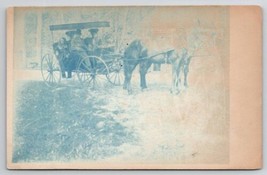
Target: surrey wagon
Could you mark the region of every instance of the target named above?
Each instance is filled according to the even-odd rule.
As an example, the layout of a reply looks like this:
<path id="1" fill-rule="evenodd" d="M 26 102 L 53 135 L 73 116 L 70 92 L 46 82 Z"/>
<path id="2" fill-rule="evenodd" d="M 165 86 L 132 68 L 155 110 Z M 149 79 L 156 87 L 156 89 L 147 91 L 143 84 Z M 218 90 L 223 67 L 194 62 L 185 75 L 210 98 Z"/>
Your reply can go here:
<path id="1" fill-rule="evenodd" d="M 96 22 L 78 23 L 55 25 L 51 25 L 49 28 L 51 32 L 53 43 L 53 48 L 54 52 L 45 54 L 42 58 L 41 63 L 41 70 L 42 76 L 45 82 L 48 86 L 55 87 L 60 83 L 62 79 L 72 78 L 72 74 L 76 74 L 78 79 L 80 83 L 83 87 L 89 87 L 95 89 L 103 85 L 105 81 L 112 83 L 114 85 L 121 85 L 123 82 L 123 64 L 122 55 L 115 52 L 114 46 L 104 47 L 106 46 L 98 47 L 94 52 L 86 50 L 83 55 L 79 52 L 75 51 L 70 48 L 70 40 L 63 39 L 62 42 L 63 43 L 61 47 L 64 50 L 59 52 L 55 48 L 60 41 L 54 41 L 53 37 L 55 32 L 66 33 L 72 35 L 71 32 L 80 32 L 86 29 L 89 30 L 91 29 L 98 30 L 99 28 L 110 27 L 109 22 L 102 21 L 104 22 Z M 67 72 L 68 73 L 68 77 L 64 74 Z M 64 47 L 64 42 L 66 42 L 66 47 Z"/>

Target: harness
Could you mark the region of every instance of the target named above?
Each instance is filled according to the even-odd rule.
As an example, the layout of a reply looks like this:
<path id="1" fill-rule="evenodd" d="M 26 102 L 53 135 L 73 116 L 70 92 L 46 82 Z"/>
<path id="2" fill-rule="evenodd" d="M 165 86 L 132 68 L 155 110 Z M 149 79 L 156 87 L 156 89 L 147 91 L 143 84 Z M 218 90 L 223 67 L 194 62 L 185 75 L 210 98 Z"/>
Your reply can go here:
<path id="1" fill-rule="evenodd" d="M 174 49 L 170 49 L 172 50 L 169 50 L 162 52 L 154 54 L 154 55 L 141 58 L 141 60 L 146 59 L 153 59 L 151 58 L 155 57 L 159 55 L 163 55 L 164 63 L 167 63 L 168 61 L 168 53 L 172 51 L 174 51 Z"/>

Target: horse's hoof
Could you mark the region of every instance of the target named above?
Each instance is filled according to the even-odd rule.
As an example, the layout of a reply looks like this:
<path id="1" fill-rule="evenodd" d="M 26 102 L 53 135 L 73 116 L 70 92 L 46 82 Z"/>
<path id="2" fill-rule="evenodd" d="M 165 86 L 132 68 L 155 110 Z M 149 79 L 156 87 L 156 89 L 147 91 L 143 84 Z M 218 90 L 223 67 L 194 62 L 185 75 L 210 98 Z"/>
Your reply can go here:
<path id="1" fill-rule="evenodd" d="M 132 89 L 128 89 L 128 95 L 129 95 L 133 94 L 133 90 Z"/>
<path id="2" fill-rule="evenodd" d="M 174 90 L 170 89 L 170 93 L 174 95 L 177 95 L 181 92 L 178 90 Z"/>
<path id="3" fill-rule="evenodd" d="M 141 87 L 141 91 L 145 91 L 149 88 L 146 87 Z"/>

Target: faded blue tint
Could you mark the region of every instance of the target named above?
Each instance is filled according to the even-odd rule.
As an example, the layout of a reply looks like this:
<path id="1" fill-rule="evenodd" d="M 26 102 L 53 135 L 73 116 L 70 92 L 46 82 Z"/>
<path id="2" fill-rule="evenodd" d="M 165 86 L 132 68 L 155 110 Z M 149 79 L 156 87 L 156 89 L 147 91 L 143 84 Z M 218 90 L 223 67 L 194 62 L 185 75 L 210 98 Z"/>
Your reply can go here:
<path id="1" fill-rule="evenodd" d="M 14 80 L 15 102 L 13 122 L 13 162 L 17 163 L 30 162 L 71 162 L 105 160 L 100 162 L 111 162 L 115 161 L 131 163 L 135 162 L 160 163 L 212 163 L 228 163 L 229 132 L 229 108 L 228 76 L 229 33 L 228 8 L 223 7 L 72 7 L 64 8 L 18 8 L 15 13 L 14 48 Z M 152 70 L 153 64 L 159 67 L 157 72 Z"/>
<path id="2" fill-rule="evenodd" d="M 89 95 L 87 90 L 78 89 L 73 87 L 61 88 L 55 90 L 48 87 L 42 82 L 29 82 L 20 89 L 19 93 L 17 115 L 20 117 L 15 118 L 15 136 L 14 145 L 13 162 L 23 162 L 60 161 L 69 161 L 77 159 L 94 160 L 102 159 L 123 153 L 116 149 L 124 143 L 134 144 L 137 140 L 137 138 L 132 131 L 128 129 L 114 119 L 113 116 L 126 112 L 122 110 L 110 110 L 104 106 L 107 105 L 105 98 Z"/>
<path id="3" fill-rule="evenodd" d="M 25 16 L 25 28 L 24 26 L 25 32 L 24 39 L 25 43 L 26 57 L 35 57 L 36 55 L 36 50 L 32 48 L 35 48 L 37 43 L 36 44 L 37 40 L 36 36 L 37 32 L 37 24 L 38 26 L 37 19 L 37 14 L 35 13 L 27 13 Z"/>

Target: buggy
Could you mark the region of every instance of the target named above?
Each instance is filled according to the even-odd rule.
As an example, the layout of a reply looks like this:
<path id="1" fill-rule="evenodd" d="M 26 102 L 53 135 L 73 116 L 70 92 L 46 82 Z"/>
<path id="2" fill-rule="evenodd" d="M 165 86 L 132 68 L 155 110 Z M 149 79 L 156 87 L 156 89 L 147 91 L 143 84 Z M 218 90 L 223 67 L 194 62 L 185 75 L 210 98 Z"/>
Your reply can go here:
<path id="1" fill-rule="evenodd" d="M 103 21 L 101 22 L 96 22 L 78 23 L 55 25 L 50 25 L 49 28 L 51 32 L 52 36 L 53 46 L 54 53 L 48 53 L 43 56 L 41 62 L 41 71 L 43 79 L 48 86 L 54 87 L 58 85 L 64 77 L 65 78 L 72 78 L 71 73 L 76 74 L 80 83 L 84 87 L 89 87 L 95 89 L 103 85 L 103 82 L 107 81 L 114 85 L 118 86 L 122 84 L 123 74 L 123 62 L 122 55 L 115 53 L 115 49 L 110 47 L 106 47 L 98 48 L 98 52 L 84 52 L 87 54 L 81 54 L 70 49 L 69 43 L 63 48 L 65 53 L 60 53 L 56 52 L 55 45 L 59 43 L 54 41 L 54 32 L 56 31 L 73 32 L 73 30 L 82 32 L 81 31 L 85 29 L 96 29 L 104 27 L 110 27 L 109 22 Z M 65 72 L 67 71 L 69 75 L 66 77 Z M 63 40 L 62 43 L 67 42 Z"/>

